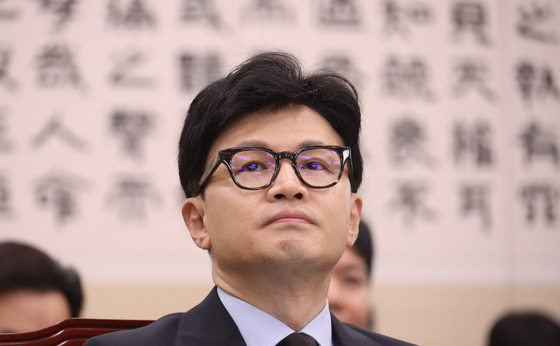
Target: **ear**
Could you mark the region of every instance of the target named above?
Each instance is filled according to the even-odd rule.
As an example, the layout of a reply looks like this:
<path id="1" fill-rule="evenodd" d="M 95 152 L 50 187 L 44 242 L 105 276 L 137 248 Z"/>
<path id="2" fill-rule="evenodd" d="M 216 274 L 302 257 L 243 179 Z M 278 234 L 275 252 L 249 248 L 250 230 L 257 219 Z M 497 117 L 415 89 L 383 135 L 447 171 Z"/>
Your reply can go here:
<path id="1" fill-rule="evenodd" d="M 201 249 L 208 250 L 211 248 L 211 242 L 204 221 L 204 201 L 200 196 L 188 198 L 182 208 L 182 213 L 183 219 L 188 229 L 195 244 Z"/>
<path id="2" fill-rule="evenodd" d="M 354 193 L 352 195 L 352 203 L 350 213 L 350 220 L 349 231 L 347 239 L 347 246 L 351 247 L 354 243 L 357 238 L 359 231 L 359 223 L 361 218 L 363 202 L 361 198 L 358 194 Z"/>

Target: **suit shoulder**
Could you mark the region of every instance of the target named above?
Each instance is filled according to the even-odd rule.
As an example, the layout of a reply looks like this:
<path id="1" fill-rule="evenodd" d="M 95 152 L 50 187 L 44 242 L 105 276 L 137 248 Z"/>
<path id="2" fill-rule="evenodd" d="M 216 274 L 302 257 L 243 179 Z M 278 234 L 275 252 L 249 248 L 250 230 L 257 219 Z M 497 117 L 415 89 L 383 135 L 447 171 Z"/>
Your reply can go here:
<path id="1" fill-rule="evenodd" d="M 393 338 L 364 329 L 358 327 L 350 324 L 343 323 L 345 328 L 354 338 L 362 340 L 364 341 L 359 345 L 363 345 L 394 346 L 414 346 L 416 345 L 404 341 Z"/>
<path id="2" fill-rule="evenodd" d="M 141 345 L 146 344 L 163 346 L 172 344 L 177 334 L 179 325 L 181 318 L 186 313 L 173 313 L 165 316 L 157 320 L 146 326 L 134 329 L 114 332 L 101 335 L 91 338 L 83 345 L 88 346 L 104 346 L 117 345 L 121 346 L 132 345 Z"/>

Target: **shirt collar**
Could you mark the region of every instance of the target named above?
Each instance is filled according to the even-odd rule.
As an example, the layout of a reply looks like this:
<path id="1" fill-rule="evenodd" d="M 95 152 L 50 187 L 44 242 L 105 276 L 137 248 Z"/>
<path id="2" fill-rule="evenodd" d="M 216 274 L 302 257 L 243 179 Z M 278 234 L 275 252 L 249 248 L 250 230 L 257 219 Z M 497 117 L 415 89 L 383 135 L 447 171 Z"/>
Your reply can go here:
<path id="1" fill-rule="evenodd" d="M 243 338 L 248 346 L 274 346 L 280 341 L 288 335 L 294 332 L 291 328 L 279 320 L 250 304 L 231 295 L 218 287 L 218 296 L 236 324 Z M 332 346 L 332 328 L 328 302 L 326 302 L 325 306 L 318 316 L 316 317 L 300 331 L 314 337 L 320 346 Z"/>

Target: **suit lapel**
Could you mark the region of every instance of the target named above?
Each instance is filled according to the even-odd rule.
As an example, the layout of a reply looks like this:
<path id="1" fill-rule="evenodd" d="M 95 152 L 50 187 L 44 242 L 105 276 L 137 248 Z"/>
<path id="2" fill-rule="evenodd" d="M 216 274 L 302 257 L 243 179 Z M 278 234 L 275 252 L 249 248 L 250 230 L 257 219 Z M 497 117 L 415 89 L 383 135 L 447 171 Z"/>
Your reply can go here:
<path id="1" fill-rule="evenodd" d="M 379 346 L 381 345 L 368 338 L 351 328 L 342 323 L 331 313 L 332 334 L 333 342 L 333 346 L 351 346 L 360 345 Z"/>
<path id="2" fill-rule="evenodd" d="M 177 334 L 176 345 L 190 345 L 213 346 L 217 345 L 240 346 L 246 346 L 246 345 L 235 323 L 223 305 L 218 296 L 216 287 L 214 287 L 207 297 L 199 304 L 185 314 L 180 320 Z"/>

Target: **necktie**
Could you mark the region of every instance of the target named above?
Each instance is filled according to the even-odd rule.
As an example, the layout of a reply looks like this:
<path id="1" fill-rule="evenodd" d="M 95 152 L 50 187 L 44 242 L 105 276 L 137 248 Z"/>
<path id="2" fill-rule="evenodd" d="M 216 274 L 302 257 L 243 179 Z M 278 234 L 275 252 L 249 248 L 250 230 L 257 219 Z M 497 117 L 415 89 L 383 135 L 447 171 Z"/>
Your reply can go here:
<path id="1" fill-rule="evenodd" d="M 316 346 L 318 345 L 314 338 L 306 334 L 302 333 L 292 333 L 278 343 L 277 346 Z"/>

